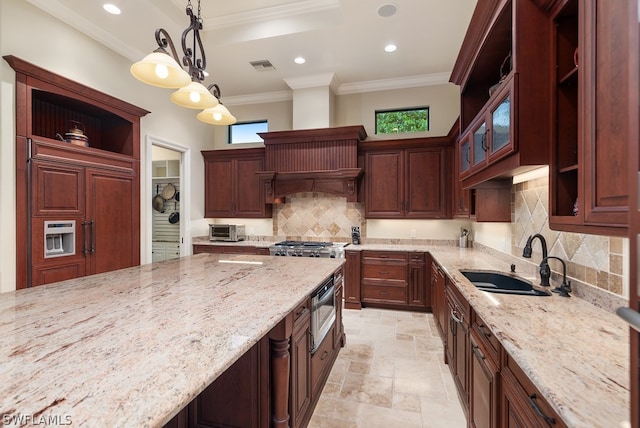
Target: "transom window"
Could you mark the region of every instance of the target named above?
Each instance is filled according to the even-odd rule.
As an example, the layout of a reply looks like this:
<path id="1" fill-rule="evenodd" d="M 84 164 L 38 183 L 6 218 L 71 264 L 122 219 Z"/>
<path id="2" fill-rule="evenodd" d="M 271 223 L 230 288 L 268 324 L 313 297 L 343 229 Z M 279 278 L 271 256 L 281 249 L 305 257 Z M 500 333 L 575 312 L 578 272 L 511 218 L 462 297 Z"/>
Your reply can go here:
<path id="1" fill-rule="evenodd" d="M 257 134 L 261 132 L 268 132 L 268 123 L 266 119 L 261 121 L 241 122 L 229 126 L 228 142 L 229 144 L 256 143 L 263 142 L 263 139 Z"/>
<path id="2" fill-rule="evenodd" d="M 375 122 L 376 134 L 392 134 L 399 133 L 420 132 L 429 131 L 429 106 L 389 110 L 375 110 Z"/>

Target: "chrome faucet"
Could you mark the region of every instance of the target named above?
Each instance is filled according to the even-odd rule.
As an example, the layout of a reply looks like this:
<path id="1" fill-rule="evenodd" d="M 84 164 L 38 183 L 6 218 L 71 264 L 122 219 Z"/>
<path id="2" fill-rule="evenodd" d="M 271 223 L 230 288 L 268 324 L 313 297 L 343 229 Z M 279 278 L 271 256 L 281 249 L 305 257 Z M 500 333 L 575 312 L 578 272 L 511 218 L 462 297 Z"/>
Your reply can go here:
<path id="1" fill-rule="evenodd" d="M 535 238 L 537 238 L 540 240 L 542 248 L 542 260 L 539 271 L 541 280 L 540 285 L 543 286 L 550 286 L 549 279 L 551 275 L 551 271 L 547 262 L 548 256 L 547 246 L 545 238 L 540 234 L 534 234 L 529 237 L 525 246 L 523 250 L 523 257 L 527 258 L 531 258 L 532 252 L 532 243 Z"/>
<path id="2" fill-rule="evenodd" d="M 561 286 L 556 287 L 551 291 L 556 292 L 562 297 L 570 297 L 569 292 L 572 292 L 570 281 L 567 281 L 566 272 L 566 264 L 561 258 L 553 256 L 549 256 L 542 260 L 546 262 L 549 259 L 554 259 L 558 260 L 562 263 L 563 271 L 563 277 Z"/>

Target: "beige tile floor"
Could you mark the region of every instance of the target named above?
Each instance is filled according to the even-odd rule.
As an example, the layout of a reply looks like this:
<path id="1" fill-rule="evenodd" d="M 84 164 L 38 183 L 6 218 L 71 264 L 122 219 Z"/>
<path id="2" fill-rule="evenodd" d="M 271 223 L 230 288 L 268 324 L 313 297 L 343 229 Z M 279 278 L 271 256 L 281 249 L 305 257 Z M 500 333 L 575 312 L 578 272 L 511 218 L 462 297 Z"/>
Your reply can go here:
<path id="1" fill-rule="evenodd" d="M 363 428 L 382 427 L 386 428 L 437 427 L 449 428 L 466 427 L 466 422 L 448 366 L 443 363 L 443 347 L 431 314 L 365 308 L 361 311 L 344 309 L 343 315 L 347 344 L 340 352 L 309 423 L 310 428 L 356 427 Z"/>

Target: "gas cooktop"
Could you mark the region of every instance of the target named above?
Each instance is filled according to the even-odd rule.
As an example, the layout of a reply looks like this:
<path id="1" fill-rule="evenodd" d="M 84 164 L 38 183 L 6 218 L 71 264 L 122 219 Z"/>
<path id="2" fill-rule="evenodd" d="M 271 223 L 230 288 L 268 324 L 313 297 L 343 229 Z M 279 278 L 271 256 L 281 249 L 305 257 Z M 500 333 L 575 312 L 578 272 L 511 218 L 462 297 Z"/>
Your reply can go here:
<path id="1" fill-rule="evenodd" d="M 270 255 L 281 256 L 331 258 L 344 258 L 344 252 L 343 248 L 349 243 L 338 243 L 323 241 L 298 241 L 289 240 L 276 243 L 269 248 L 270 252 Z"/>

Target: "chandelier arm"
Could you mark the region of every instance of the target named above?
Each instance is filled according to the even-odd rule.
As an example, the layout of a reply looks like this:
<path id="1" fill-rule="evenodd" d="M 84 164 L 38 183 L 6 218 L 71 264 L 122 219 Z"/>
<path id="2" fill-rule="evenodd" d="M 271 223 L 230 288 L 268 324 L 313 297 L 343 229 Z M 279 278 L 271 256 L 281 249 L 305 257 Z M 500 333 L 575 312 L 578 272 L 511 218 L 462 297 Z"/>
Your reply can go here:
<path id="1" fill-rule="evenodd" d="M 221 94 L 220 89 L 218 85 L 214 83 L 214 84 L 209 85 L 207 88 L 216 98 L 220 103 Z"/>
<path id="2" fill-rule="evenodd" d="M 183 64 L 189 68 L 189 73 L 194 81 L 200 81 L 204 80 L 204 71 L 206 68 L 206 58 L 204 49 L 199 32 L 202 28 L 202 21 L 194 15 L 191 5 L 189 4 L 186 8 L 186 12 L 190 19 L 190 25 L 183 31 L 181 39 L 182 48 L 184 53 Z M 190 31 L 193 31 L 193 49 L 187 46 L 187 37 Z M 195 51 L 196 45 L 200 52 L 200 60 L 197 56 Z"/>
<path id="3" fill-rule="evenodd" d="M 155 32 L 156 41 L 159 47 L 163 52 L 168 53 L 166 50 L 167 47 L 171 50 L 171 55 L 175 61 L 179 63 L 178 55 L 173 42 L 170 36 L 166 30 L 162 28 L 158 28 Z"/>

